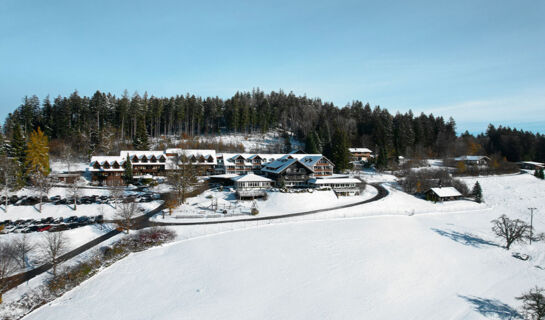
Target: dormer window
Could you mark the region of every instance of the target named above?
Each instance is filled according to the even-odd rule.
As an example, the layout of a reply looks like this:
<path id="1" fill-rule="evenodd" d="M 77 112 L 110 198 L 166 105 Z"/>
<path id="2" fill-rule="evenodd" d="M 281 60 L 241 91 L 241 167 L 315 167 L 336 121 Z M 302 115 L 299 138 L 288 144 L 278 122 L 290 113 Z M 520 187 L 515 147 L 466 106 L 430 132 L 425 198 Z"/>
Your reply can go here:
<path id="1" fill-rule="evenodd" d="M 119 169 L 120 167 L 119 163 L 116 161 L 112 164 L 112 167 L 115 169 Z"/>
<path id="2" fill-rule="evenodd" d="M 147 163 L 148 161 L 148 159 L 144 154 L 141 159 L 142 164 L 143 163 Z"/>
<path id="3" fill-rule="evenodd" d="M 110 165 L 106 160 L 103 165 L 104 170 L 105 169 L 109 169 L 110 167 Z"/>
<path id="4" fill-rule="evenodd" d="M 207 158 L 207 162 L 211 163 L 212 161 L 213 163 L 213 158 L 210 154 Z"/>
<path id="5" fill-rule="evenodd" d="M 163 163 L 167 160 L 166 159 L 162 154 L 160 158 L 159 157 L 159 162 Z"/>
<path id="6" fill-rule="evenodd" d="M 157 161 L 157 157 L 156 159 L 155 155 L 152 155 L 151 159 L 150 157 L 150 162 L 152 163 L 156 163 Z"/>
<path id="7" fill-rule="evenodd" d="M 101 167 L 99 162 L 97 161 L 96 161 L 93 166 L 94 169 L 100 169 Z"/>
<path id="8" fill-rule="evenodd" d="M 138 157 L 136 156 L 137 155 L 133 156 L 131 160 L 132 160 L 133 163 L 138 163 L 139 161 Z"/>
<path id="9" fill-rule="evenodd" d="M 198 160 L 200 164 L 201 163 L 204 163 L 205 161 L 205 160 L 204 156 L 201 155 Z"/>

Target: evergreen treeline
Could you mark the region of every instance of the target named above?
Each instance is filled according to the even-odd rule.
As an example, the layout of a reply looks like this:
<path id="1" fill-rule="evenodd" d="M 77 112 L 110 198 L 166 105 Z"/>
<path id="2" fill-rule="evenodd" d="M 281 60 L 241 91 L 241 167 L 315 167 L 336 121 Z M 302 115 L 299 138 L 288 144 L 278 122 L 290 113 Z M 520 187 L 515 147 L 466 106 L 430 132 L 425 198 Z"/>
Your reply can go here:
<path id="1" fill-rule="evenodd" d="M 340 154 L 337 146 L 369 147 L 377 153 L 379 162 L 383 165 L 400 155 L 412 157 L 443 157 L 485 150 L 488 154 L 499 153 L 514 161 L 525 159 L 545 160 L 543 136 L 507 128 L 490 127 L 487 133 L 478 137 L 467 135 L 457 139 L 454 120 L 423 114 L 416 116 L 411 112 L 391 114 L 385 109 L 356 101 L 342 108 L 315 99 L 282 92 L 271 92 L 267 94 L 257 88 L 250 92 L 238 92 L 228 100 L 214 97 L 203 98 L 188 94 L 162 98 L 134 93 L 131 97 L 126 91 L 121 97 L 97 91 L 92 97 L 80 96 L 77 91 L 66 97 L 59 96 L 52 100 L 48 96 L 41 101 L 35 96 L 24 98 L 22 105 L 7 117 L 4 127 L 4 134 L 12 143 L 25 138 L 31 132 L 39 127 L 51 138 L 51 147 L 55 148 L 56 141 L 71 145 L 76 152 L 87 155 L 115 153 L 120 147 L 142 149 L 149 148 L 148 137 L 158 138 L 164 135 L 191 136 L 202 134 L 207 135 L 229 132 L 247 133 L 264 132 L 277 128 L 292 132 L 296 138 L 306 142 L 306 152 L 322 152 L 333 157 L 338 157 L 340 162 L 346 162 L 346 154 Z M 19 150 L 12 150 L 16 157 Z"/>

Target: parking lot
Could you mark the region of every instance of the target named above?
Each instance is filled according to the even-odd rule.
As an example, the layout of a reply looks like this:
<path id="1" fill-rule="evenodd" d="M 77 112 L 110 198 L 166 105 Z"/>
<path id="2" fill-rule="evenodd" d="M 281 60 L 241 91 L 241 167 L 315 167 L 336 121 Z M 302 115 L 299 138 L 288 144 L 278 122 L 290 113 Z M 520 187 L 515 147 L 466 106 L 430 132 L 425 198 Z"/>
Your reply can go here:
<path id="1" fill-rule="evenodd" d="M 29 215 L 13 218 L 0 221 L 0 234 L 17 233 L 44 232 L 43 231 L 53 232 L 68 230 L 92 224 L 100 224 L 104 222 L 104 216 L 101 207 L 108 206 L 110 210 L 115 212 L 115 202 L 129 202 L 134 201 L 138 203 L 146 203 L 151 202 L 157 199 L 159 196 L 151 193 L 140 193 L 127 196 L 117 201 L 110 196 L 102 195 L 83 196 L 76 199 L 76 205 L 91 205 L 79 215 L 72 215 L 67 217 L 53 216 L 35 218 Z M 29 208 L 37 205 L 40 201 L 39 197 L 29 196 L 12 196 L 7 199 L 10 206 L 25 207 Z M 63 198 L 57 195 L 47 198 L 43 198 L 43 202 L 49 205 L 62 205 L 72 207 L 74 203 L 74 199 L 68 198 Z M 6 198 L 4 197 L 0 197 L 0 204 L 5 204 Z M 93 205 L 97 205 L 95 210 Z M 97 216 L 92 214 L 97 212 Z M 19 209 L 10 209 L 13 210 L 21 210 Z M 112 219 L 110 215 L 108 219 Z"/>

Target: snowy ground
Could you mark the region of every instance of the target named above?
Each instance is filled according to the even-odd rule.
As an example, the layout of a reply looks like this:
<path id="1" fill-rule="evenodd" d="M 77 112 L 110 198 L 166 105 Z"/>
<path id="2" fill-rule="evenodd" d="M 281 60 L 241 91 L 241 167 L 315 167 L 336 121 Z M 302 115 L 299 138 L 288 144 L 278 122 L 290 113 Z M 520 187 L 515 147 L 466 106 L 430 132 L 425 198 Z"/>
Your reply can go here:
<path id="1" fill-rule="evenodd" d="M 483 187 L 485 205 L 464 201 L 436 204 L 420 200 L 396 190 L 394 185 L 389 186 L 391 196 L 370 204 L 327 214 L 312 216 L 312 220 L 294 219 L 258 224 L 244 223 L 224 225 L 177 227 L 179 241 L 166 246 L 135 254 L 113 265 L 64 296 L 32 313 L 26 319 L 151 319 L 362 319 L 514 319 L 519 302 L 514 298 L 524 291 L 545 281 L 545 243 L 518 244 L 509 252 L 498 246 L 499 242 L 492 234 L 490 221 L 504 213 L 511 217 L 529 220 L 527 207 L 534 206 L 538 208 L 534 223 L 537 231 L 545 231 L 545 219 L 539 215 L 545 211 L 545 183 L 529 175 L 506 176 L 477 178 Z M 530 261 L 517 260 L 510 255 L 513 250 L 531 255 Z M 468 184 L 472 185 L 476 178 L 466 178 Z"/>
<path id="2" fill-rule="evenodd" d="M 80 162 L 74 161 L 70 163 L 70 168 L 66 162 L 58 160 L 51 160 L 50 163 L 50 167 L 53 173 L 60 173 L 68 171 L 84 171 L 88 168 L 89 164 L 88 162 Z"/>
<path id="3" fill-rule="evenodd" d="M 337 197 L 334 192 L 330 190 L 294 193 L 273 192 L 269 190 L 267 200 L 256 200 L 255 203 L 259 211 L 259 217 L 266 216 L 271 216 L 333 207 L 358 202 L 369 199 L 377 194 L 377 190 L 373 186 L 368 186 L 364 192 L 358 196 Z M 198 196 L 187 199 L 187 202 L 173 211 L 172 216 L 166 215 L 164 219 L 159 215 L 155 216 L 154 219 L 161 222 L 169 221 L 180 222 L 187 220 L 194 221 L 200 218 L 206 220 L 211 218 L 234 219 L 244 217 L 251 217 L 250 211 L 254 202 L 237 200 L 233 191 L 227 190 L 223 191 L 213 190 L 208 190 Z M 213 201 L 217 201 L 218 210 L 212 210 L 211 205 Z M 227 210 L 227 214 L 222 214 L 222 210 Z"/>
<path id="4" fill-rule="evenodd" d="M 217 143 L 221 142 L 227 144 L 241 144 L 244 146 L 245 152 L 251 152 L 255 150 L 265 150 L 278 144 L 284 145 L 284 140 L 281 136 L 281 133 L 276 131 L 271 131 L 264 134 L 257 133 L 253 134 L 242 134 L 244 133 L 236 134 L 219 135 L 209 136 L 200 136 L 195 138 L 202 142 L 206 142 Z M 294 139 L 290 140 L 293 148 L 304 148 L 304 144 Z M 178 139 L 173 139 L 175 143 L 182 142 Z"/>

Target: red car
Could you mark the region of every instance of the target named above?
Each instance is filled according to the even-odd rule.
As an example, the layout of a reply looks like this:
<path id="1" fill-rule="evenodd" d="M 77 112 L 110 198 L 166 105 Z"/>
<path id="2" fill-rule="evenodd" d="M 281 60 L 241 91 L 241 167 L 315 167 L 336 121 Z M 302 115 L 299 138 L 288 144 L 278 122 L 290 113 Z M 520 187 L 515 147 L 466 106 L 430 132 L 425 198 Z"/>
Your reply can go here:
<path id="1" fill-rule="evenodd" d="M 42 227 L 37 230 L 39 232 L 47 231 L 48 230 L 52 227 L 51 225 L 47 225 L 47 226 Z"/>

